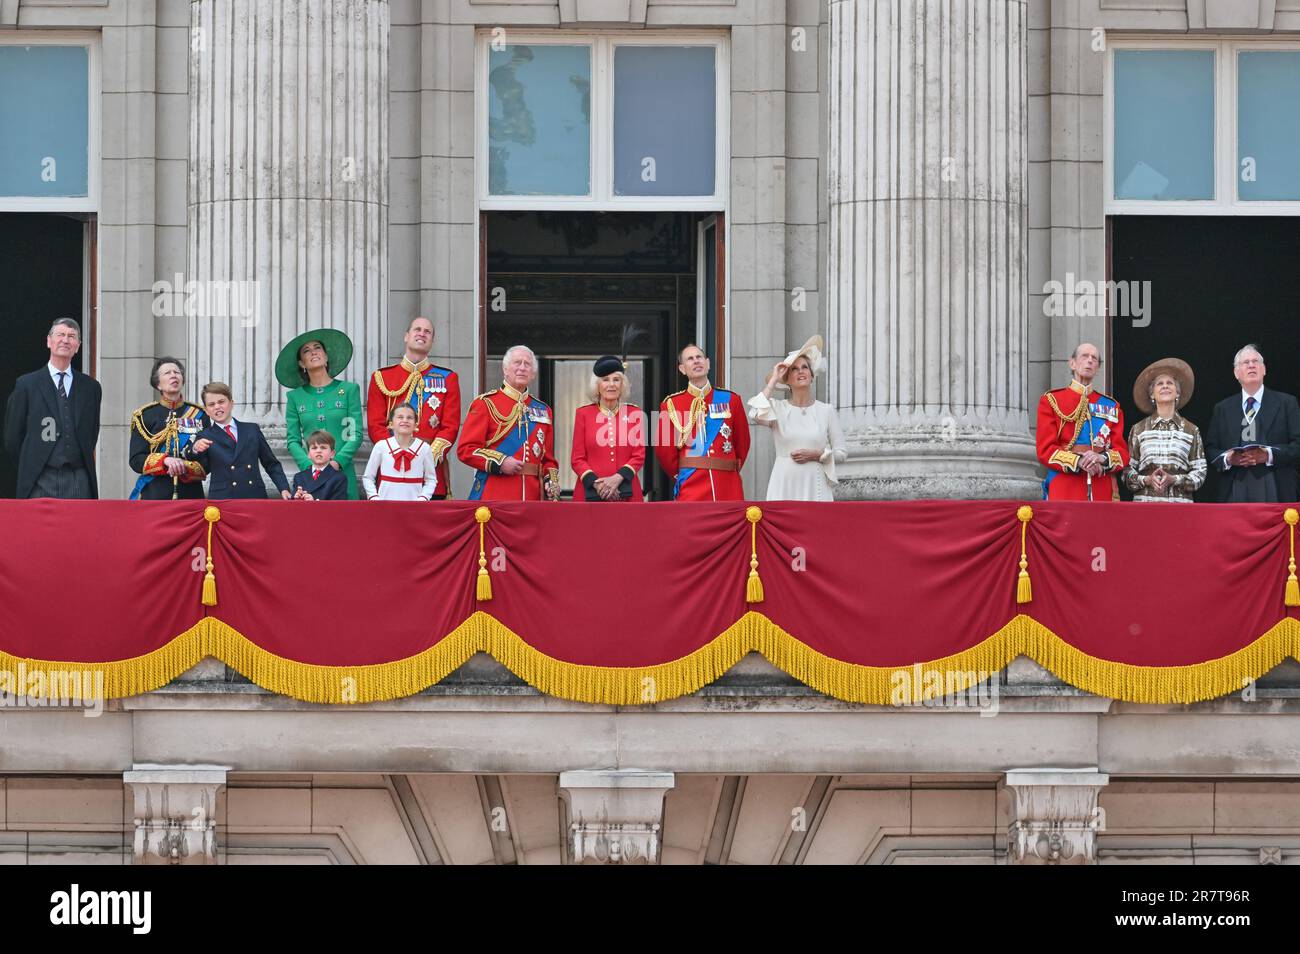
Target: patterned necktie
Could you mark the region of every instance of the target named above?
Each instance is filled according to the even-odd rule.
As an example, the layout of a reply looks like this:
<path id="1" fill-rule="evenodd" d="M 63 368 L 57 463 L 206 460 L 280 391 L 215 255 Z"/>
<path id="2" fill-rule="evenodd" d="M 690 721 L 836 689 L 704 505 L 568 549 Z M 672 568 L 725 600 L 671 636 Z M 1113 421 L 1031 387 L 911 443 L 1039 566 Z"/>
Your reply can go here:
<path id="1" fill-rule="evenodd" d="M 1248 423 L 1253 421 L 1256 411 L 1256 398 L 1253 396 L 1248 396 L 1245 403 L 1245 418 Z"/>
<path id="2" fill-rule="evenodd" d="M 61 398 L 66 398 L 69 397 L 65 388 L 64 379 L 67 372 L 60 371 L 58 374 L 58 392 Z"/>
<path id="3" fill-rule="evenodd" d="M 319 476 L 321 472 L 319 469 L 313 468 L 312 473 L 312 478 L 314 481 L 319 479 Z"/>
<path id="4" fill-rule="evenodd" d="M 237 443 L 237 438 L 233 429 L 231 425 L 228 424 L 224 426 L 225 430 L 230 437 L 232 441 Z"/>

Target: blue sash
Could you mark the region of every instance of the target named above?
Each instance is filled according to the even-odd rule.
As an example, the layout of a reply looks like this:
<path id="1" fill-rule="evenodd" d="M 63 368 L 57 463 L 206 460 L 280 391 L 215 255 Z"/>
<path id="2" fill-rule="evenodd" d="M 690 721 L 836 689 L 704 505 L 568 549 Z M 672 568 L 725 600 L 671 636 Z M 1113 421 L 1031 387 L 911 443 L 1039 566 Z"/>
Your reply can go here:
<path id="1" fill-rule="evenodd" d="M 723 424 L 728 423 L 729 419 L 712 417 L 706 413 L 703 429 L 698 429 L 694 441 L 686 448 L 682 448 L 689 456 L 706 457 L 709 449 L 713 444 Z M 676 499 L 681 489 L 695 472 L 697 468 L 680 468 L 672 489 L 672 498 Z M 714 389 L 711 393 L 707 406 L 718 404 L 730 405 L 731 393 Z"/>
<path id="2" fill-rule="evenodd" d="M 1096 392 L 1089 403 L 1088 414 L 1076 442 L 1092 444 L 1095 438 L 1102 433 L 1102 429 L 1111 425 L 1117 425 L 1119 420 L 1119 405 L 1113 398 Z M 1043 500 L 1048 499 L 1049 485 L 1055 477 L 1059 476 L 1056 471 L 1049 469 L 1042 483 Z M 1106 443 L 1110 444 L 1109 433 L 1107 432 Z"/>
<path id="3" fill-rule="evenodd" d="M 196 412 L 192 410 L 178 417 L 178 438 L 174 447 L 167 447 L 162 444 L 158 445 L 166 456 L 182 456 L 183 451 L 196 440 L 200 428 L 201 421 Z M 128 500 L 138 500 L 144 488 L 152 481 L 156 479 L 158 475 L 149 475 L 141 474 L 129 496 Z"/>
<path id="4" fill-rule="evenodd" d="M 553 426 L 553 417 L 548 406 L 539 401 L 533 400 L 530 404 L 526 405 L 522 411 L 530 425 L 522 435 L 517 422 L 506 437 L 494 448 L 506 458 L 513 457 L 520 447 L 530 441 L 538 426 L 538 422 L 534 420 L 530 412 L 534 409 L 545 410 L 547 418 L 552 418 L 551 422 Z M 477 471 L 472 487 L 467 499 L 472 500 L 479 500 L 490 475 L 485 471 Z"/>

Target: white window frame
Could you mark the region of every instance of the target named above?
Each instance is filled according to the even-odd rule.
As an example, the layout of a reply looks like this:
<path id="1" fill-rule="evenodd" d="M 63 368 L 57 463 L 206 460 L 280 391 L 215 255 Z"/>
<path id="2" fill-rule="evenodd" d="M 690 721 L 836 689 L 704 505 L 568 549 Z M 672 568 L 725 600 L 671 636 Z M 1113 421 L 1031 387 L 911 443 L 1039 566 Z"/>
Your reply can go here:
<path id="1" fill-rule="evenodd" d="M 1112 38 L 1108 36 L 1105 73 L 1103 129 L 1103 177 L 1106 215 L 1239 215 L 1300 216 L 1300 200 L 1242 201 L 1239 196 L 1237 81 L 1238 55 L 1244 52 L 1300 51 L 1300 41 L 1268 38 L 1226 39 L 1211 37 L 1172 39 L 1163 36 Z M 1122 200 L 1114 198 L 1114 115 L 1115 109 L 1114 54 L 1116 50 L 1201 50 L 1213 52 L 1215 57 L 1214 185 L 1215 197 L 1210 200 Z"/>
<path id="2" fill-rule="evenodd" d="M 475 182 L 480 211 L 515 210 L 629 211 L 725 211 L 729 171 L 729 134 L 730 66 L 727 34 L 714 31 L 673 32 L 641 31 L 636 33 L 615 31 L 575 33 L 508 30 L 504 41 L 509 45 L 590 45 L 592 49 L 591 92 L 590 194 L 585 196 L 490 195 L 488 162 L 489 56 L 495 32 L 481 29 L 476 37 L 475 130 Z M 619 46 L 706 46 L 715 48 L 715 192 L 709 196 L 618 196 L 613 193 L 613 70 L 614 50 Z"/>
<path id="3" fill-rule="evenodd" d="M 42 46 L 85 47 L 87 52 L 88 112 L 87 147 L 87 196 L 0 196 L 0 212 L 98 212 L 100 199 L 101 117 L 100 39 L 98 33 L 80 32 L 56 32 L 0 31 L 0 46 Z"/>

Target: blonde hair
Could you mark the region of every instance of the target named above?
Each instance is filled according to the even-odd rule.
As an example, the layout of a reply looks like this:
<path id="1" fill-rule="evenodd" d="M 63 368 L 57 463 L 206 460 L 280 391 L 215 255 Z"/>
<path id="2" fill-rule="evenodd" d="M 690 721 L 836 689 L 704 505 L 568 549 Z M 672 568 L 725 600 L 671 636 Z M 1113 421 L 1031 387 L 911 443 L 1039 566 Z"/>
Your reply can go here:
<path id="1" fill-rule="evenodd" d="M 586 395 L 592 403 L 599 403 L 601 399 L 599 389 L 600 378 L 593 374 L 589 379 Z M 620 371 L 615 371 L 610 374 L 619 374 L 622 380 L 619 398 L 623 402 L 631 392 L 631 386 L 627 373 Z"/>

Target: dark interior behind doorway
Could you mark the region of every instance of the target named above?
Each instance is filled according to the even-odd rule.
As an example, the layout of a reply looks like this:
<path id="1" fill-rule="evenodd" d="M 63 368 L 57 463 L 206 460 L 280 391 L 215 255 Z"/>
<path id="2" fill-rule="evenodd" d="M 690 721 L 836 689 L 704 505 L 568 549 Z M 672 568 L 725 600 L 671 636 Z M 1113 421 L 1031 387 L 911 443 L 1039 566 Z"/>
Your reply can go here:
<path id="1" fill-rule="evenodd" d="M 1144 416 L 1133 403 L 1132 386 L 1137 376 L 1148 363 L 1165 356 L 1181 357 L 1191 365 L 1196 376 L 1194 396 L 1182 413 L 1204 431 L 1208 426 L 1213 405 L 1240 389 L 1232 373 L 1232 356 L 1246 343 L 1255 342 L 1265 358 L 1267 369 L 1265 388 L 1300 394 L 1300 217 L 1148 217 L 1116 216 L 1112 222 L 1112 280 L 1151 283 L 1150 323 L 1143 328 L 1131 318 L 1113 317 L 1110 322 L 1112 363 L 1109 378 L 1114 395 L 1122 404 L 1127 428 Z M 1200 500 L 1214 500 L 1213 470 L 1210 484 L 1197 495 Z"/>
<path id="2" fill-rule="evenodd" d="M 6 344 L 0 350 L 0 428 L 4 411 L 17 377 L 47 364 L 46 334 L 53 319 L 68 315 L 82 321 L 83 301 L 83 239 L 85 224 L 76 218 L 51 213 L 0 213 L 0 334 Z M 16 486 L 16 464 L 0 449 L 0 497 L 13 497 Z M 82 347 L 73 366 L 83 370 L 86 348 L 84 327 Z"/>

